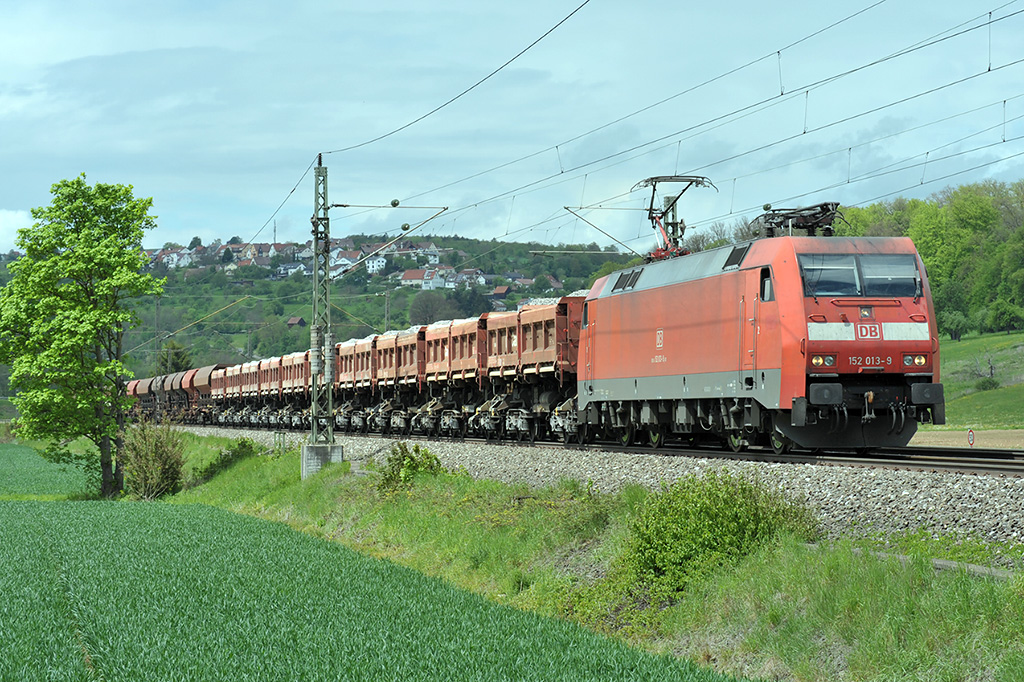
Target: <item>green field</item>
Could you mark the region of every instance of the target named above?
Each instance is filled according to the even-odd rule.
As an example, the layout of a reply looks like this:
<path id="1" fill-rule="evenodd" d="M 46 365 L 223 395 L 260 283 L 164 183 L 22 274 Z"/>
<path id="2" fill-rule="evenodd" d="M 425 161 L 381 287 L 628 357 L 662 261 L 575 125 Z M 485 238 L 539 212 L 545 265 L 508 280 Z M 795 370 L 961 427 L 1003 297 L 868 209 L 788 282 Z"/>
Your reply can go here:
<path id="1" fill-rule="evenodd" d="M 80 468 L 55 465 L 45 460 L 32 448 L 20 445 L 0 443 L 0 500 L 35 499 L 64 499 L 85 497 L 92 493 L 88 486 L 87 478 Z"/>
<path id="2" fill-rule="evenodd" d="M 0 642 L 0 680 L 494 680 L 725 679 L 670 657 L 649 655 L 563 622 L 498 605 L 390 562 L 366 558 L 343 547 L 298 533 L 282 525 L 202 506 L 140 503 L 0 501 Z"/>
<path id="3" fill-rule="evenodd" d="M 1024 428 L 1024 333 L 1000 333 L 969 337 L 959 341 L 943 340 L 941 348 L 941 377 L 946 399 L 947 428 L 966 428 L 1015 429 Z M 1000 387 L 986 390 L 980 387 L 980 382 L 986 378 L 995 380 Z"/>

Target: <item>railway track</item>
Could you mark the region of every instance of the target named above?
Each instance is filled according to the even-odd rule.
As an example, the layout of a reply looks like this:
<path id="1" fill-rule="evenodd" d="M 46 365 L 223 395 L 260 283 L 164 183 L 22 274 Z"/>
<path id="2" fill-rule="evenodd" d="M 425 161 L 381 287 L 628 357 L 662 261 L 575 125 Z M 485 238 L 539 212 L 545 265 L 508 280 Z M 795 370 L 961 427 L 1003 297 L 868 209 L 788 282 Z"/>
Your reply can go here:
<path id="1" fill-rule="evenodd" d="M 958 473 L 967 474 L 1024 477 L 1024 449 L 991 449 L 921 446 L 899 448 L 879 449 L 866 453 L 858 453 L 847 450 L 793 451 L 779 454 L 768 448 L 752 447 L 737 453 L 722 447 L 702 445 L 694 447 L 669 442 L 657 449 L 639 445 L 625 447 L 619 444 L 601 443 L 566 445 L 559 442 L 543 441 L 494 440 L 474 437 L 458 438 L 430 436 L 419 434 L 406 435 L 371 433 L 363 434 L 343 432 L 338 436 L 362 438 L 383 438 L 427 442 L 457 442 L 469 444 L 512 446 L 577 452 L 586 457 L 586 452 L 619 453 L 715 459 L 749 462 L 805 464 L 828 466 L 890 469 Z M 251 427 L 221 426 L 238 430 L 268 431 Z M 285 429 L 291 433 L 301 433 L 301 430 Z"/>
<path id="2" fill-rule="evenodd" d="M 607 452 L 626 452 L 634 454 L 659 454 L 667 456 L 701 457 L 751 462 L 805 464 L 870 468 L 882 468 L 987 475 L 1024 477 L 1024 450 L 1012 450 L 917 447 L 882 449 L 863 454 L 849 451 L 795 451 L 779 454 L 767 448 L 752 448 L 736 453 L 725 449 L 709 447 L 676 447 L 668 445 L 656 451 L 643 447 L 624 448 L 617 445 L 598 444 L 578 447 L 581 451 L 591 449 Z M 543 447 L 564 447 L 560 445 L 546 443 L 537 445 Z"/>

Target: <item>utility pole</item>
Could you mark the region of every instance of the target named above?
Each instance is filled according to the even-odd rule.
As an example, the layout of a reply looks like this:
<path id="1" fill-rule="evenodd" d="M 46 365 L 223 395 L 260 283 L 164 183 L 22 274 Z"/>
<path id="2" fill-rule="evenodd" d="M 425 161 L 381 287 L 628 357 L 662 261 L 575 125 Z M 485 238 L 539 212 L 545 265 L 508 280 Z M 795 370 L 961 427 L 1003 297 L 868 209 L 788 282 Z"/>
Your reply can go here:
<path id="1" fill-rule="evenodd" d="M 315 188 L 314 193 L 314 213 L 311 219 L 314 244 L 312 322 L 310 326 L 311 428 L 309 442 L 303 449 L 301 478 L 305 478 L 317 472 L 328 462 L 343 461 L 342 447 L 335 445 L 333 430 L 334 419 L 333 408 L 333 391 L 335 347 L 331 324 L 329 293 L 330 289 L 330 236 L 328 211 L 327 168 L 322 165 L 322 156 L 318 156 L 317 165 L 314 169 Z"/>

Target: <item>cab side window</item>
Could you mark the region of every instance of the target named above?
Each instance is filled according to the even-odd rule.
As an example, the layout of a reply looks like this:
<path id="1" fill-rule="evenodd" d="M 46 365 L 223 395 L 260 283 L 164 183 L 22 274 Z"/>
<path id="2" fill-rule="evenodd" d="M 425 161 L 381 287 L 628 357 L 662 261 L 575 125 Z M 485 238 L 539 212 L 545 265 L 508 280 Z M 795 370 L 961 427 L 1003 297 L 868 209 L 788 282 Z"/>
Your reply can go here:
<path id="1" fill-rule="evenodd" d="M 775 300 L 774 290 L 769 268 L 763 268 L 761 271 L 760 296 L 761 300 L 765 302 Z"/>

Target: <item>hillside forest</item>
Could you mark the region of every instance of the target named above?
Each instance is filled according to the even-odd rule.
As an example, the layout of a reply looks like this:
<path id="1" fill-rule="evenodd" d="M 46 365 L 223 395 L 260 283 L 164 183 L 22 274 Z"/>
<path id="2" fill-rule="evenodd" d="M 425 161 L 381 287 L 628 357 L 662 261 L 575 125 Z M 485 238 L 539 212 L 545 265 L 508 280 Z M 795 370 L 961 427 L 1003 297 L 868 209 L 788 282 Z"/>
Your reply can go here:
<path id="1" fill-rule="evenodd" d="M 861 207 L 840 207 L 845 220 L 837 222 L 837 234 L 847 236 L 908 236 L 916 243 L 928 270 L 940 331 L 954 341 L 968 334 L 1024 329 L 1024 179 L 1011 183 L 993 181 L 949 187 L 924 200 L 897 198 Z M 167 278 L 162 298 L 138 301 L 139 325 L 126 336 L 131 369 L 139 376 L 218 362 L 231 364 L 293 352 L 309 347 L 309 329 L 295 319 L 310 317 L 311 279 L 299 273 L 283 278 L 273 268 L 248 265 L 228 274 L 216 264 L 190 268 L 170 268 L 157 264 L 154 272 Z M 456 236 L 422 236 L 436 244 L 444 264 L 488 274 L 486 285 L 427 291 L 398 285 L 395 275 L 405 268 L 428 267 L 409 258 L 390 257 L 387 269 L 373 276 L 361 269 L 335 282 L 332 292 L 334 337 L 341 340 L 435 320 L 474 316 L 492 309 L 494 288 L 511 284 L 503 305 L 513 308 L 519 300 L 537 296 L 554 296 L 589 287 L 598 276 L 626 266 L 634 256 L 594 244 L 548 245 L 475 240 Z M 751 238 L 755 228 L 747 220 L 688 231 L 683 245 L 693 252 Z M 380 239 L 375 235 L 350 235 L 356 246 Z M 517 276 L 535 281 L 525 288 L 510 280 Z M 9 279 L 5 264 L 0 264 L 0 285 Z M 5 373 L 0 370 L 0 392 L 6 392 Z M 554 290 L 547 275 L 563 285 Z"/>

